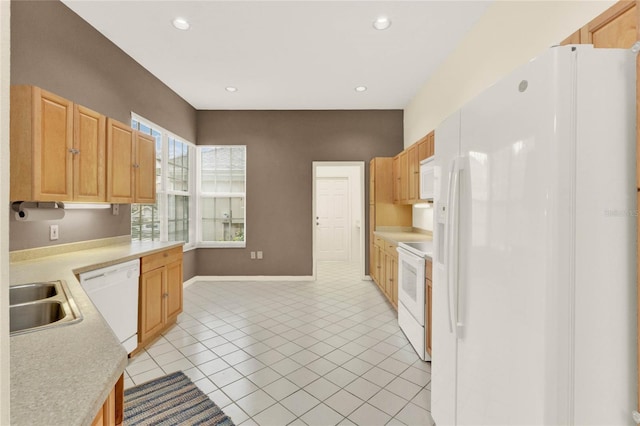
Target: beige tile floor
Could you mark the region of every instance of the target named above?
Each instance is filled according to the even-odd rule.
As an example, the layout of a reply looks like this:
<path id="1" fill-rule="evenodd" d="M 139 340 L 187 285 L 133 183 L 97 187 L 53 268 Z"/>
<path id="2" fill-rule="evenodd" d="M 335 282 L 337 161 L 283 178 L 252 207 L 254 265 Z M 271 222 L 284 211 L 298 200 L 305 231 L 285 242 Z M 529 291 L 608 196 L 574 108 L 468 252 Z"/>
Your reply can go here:
<path id="1" fill-rule="evenodd" d="M 322 261 L 318 266 L 318 279 L 314 282 L 197 282 L 184 289 L 184 310 L 175 326 L 129 362 L 125 375 L 125 386 L 129 387 L 181 369 L 238 425 L 282 426 L 287 425 L 357 425 L 364 426 L 387 425 L 433 425 L 430 410 L 430 364 L 419 359 L 397 324 L 396 313 L 372 281 L 361 281 L 355 264 Z"/>

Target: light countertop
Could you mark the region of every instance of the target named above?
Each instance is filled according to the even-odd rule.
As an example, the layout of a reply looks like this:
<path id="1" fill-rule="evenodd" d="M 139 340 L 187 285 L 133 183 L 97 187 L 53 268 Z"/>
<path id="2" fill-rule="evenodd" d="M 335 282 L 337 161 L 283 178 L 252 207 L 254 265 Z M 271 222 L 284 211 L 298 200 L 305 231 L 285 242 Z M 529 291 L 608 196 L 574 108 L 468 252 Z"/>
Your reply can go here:
<path id="1" fill-rule="evenodd" d="M 78 323 L 54 327 L 44 330 L 12 336 L 10 340 L 11 358 L 10 374 L 11 424 L 16 425 L 89 425 L 127 365 L 127 353 L 81 287 L 77 278 L 77 274 L 130 260 L 180 245 L 183 243 L 128 242 L 28 260 L 12 262 L 10 266 L 10 285 L 41 281 L 65 280 L 84 319 Z"/>
<path id="2" fill-rule="evenodd" d="M 374 231 L 374 235 L 397 244 L 400 242 L 432 242 L 432 234 L 430 233 L 418 232 L 406 230 L 383 229 Z"/>

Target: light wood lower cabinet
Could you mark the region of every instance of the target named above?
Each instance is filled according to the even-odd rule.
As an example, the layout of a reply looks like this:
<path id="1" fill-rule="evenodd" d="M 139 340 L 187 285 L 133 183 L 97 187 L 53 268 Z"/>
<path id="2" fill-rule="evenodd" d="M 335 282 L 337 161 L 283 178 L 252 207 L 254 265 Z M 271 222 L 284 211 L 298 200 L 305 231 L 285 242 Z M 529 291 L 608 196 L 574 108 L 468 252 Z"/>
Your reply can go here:
<path id="1" fill-rule="evenodd" d="M 124 384 L 124 377 L 122 374 L 107 398 L 91 424 L 91 426 L 114 426 L 123 424 Z"/>
<path id="2" fill-rule="evenodd" d="M 380 237 L 375 237 L 374 249 L 375 251 L 373 269 L 377 272 L 371 276 L 382 292 L 397 311 L 398 295 L 398 287 L 397 283 L 398 271 L 398 256 L 395 243 L 387 241 Z"/>
<path id="3" fill-rule="evenodd" d="M 183 279 L 182 246 L 147 256 L 141 258 L 141 269 L 139 299 L 138 346 L 138 351 L 169 326 L 176 322 L 178 315 L 182 312 L 183 302 Z"/>

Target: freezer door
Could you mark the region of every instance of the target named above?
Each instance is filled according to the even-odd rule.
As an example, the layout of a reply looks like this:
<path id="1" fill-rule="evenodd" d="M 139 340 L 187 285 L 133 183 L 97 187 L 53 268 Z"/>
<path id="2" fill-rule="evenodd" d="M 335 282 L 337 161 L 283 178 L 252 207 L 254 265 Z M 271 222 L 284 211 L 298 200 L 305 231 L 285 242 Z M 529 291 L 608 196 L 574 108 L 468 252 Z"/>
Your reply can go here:
<path id="1" fill-rule="evenodd" d="M 466 105 L 461 112 L 461 154 L 464 164 L 460 177 L 459 280 L 455 321 L 459 335 L 457 346 L 457 425 L 565 424 L 566 401 L 562 399 L 569 381 L 568 347 L 569 333 L 567 290 L 569 279 L 567 273 L 570 263 L 569 244 L 562 245 L 558 238 L 571 230 L 572 152 L 575 140 L 571 125 L 575 83 L 573 71 L 576 58 L 569 48 L 555 48 L 528 63 Z M 439 351 L 434 342 L 434 356 Z M 564 310 L 556 308 L 563 303 Z"/>
<path id="2" fill-rule="evenodd" d="M 457 344 L 452 315 L 453 289 L 448 274 L 450 250 L 449 239 L 445 237 L 450 230 L 449 221 L 449 186 L 453 181 L 454 164 L 459 153 L 460 133 L 460 112 L 455 112 L 436 129 L 435 136 L 434 180 L 434 243 L 432 321 L 432 416 L 437 425 L 455 425 L 456 403 L 456 348 Z"/>

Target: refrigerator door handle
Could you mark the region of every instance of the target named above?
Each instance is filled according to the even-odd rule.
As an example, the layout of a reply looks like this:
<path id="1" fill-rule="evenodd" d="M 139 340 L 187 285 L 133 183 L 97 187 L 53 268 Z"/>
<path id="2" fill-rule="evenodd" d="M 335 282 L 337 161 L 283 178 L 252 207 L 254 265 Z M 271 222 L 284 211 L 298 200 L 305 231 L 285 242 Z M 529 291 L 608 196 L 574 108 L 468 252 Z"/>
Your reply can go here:
<path id="1" fill-rule="evenodd" d="M 448 321 L 449 332 L 453 334 L 453 327 L 452 310 L 451 306 L 452 298 L 451 284 L 452 278 L 452 238 L 451 233 L 453 229 L 452 216 L 452 201 L 454 176 L 456 173 L 456 158 L 451 163 L 449 170 L 447 193 L 447 207 L 445 227 L 445 240 L 444 244 L 445 248 L 444 253 L 445 257 L 446 273 L 447 303 L 447 309 L 448 313 L 447 317 Z"/>
<path id="2" fill-rule="evenodd" d="M 450 302 L 452 314 L 452 321 L 456 328 L 456 336 L 460 337 L 460 332 L 461 324 L 458 319 L 459 315 L 458 302 L 459 304 L 459 276 L 458 278 L 459 267 L 458 263 L 459 235 L 458 229 L 459 225 L 459 206 L 460 184 L 460 175 L 462 160 L 460 156 L 454 160 L 453 186 L 451 190 L 450 219 L 450 227 L 451 231 L 450 238 L 450 247 L 449 268 L 450 273 L 449 276 L 452 283 L 451 300 Z"/>
<path id="3" fill-rule="evenodd" d="M 452 237 L 453 255 L 451 259 L 453 266 L 453 295 L 452 299 L 453 313 L 453 320 L 455 324 L 457 338 L 462 338 L 463 323 L 461 319 L 460 308 L 460 300 L 459 265 L 459 237 L 460 215 L 460 202 L 461 180 L 461 175 L 464 168 L 464 157 L 461 156 L 455 159 L 455 169 L 453 189 L 453 201 L 451 210 L 452 220 Z"/>

